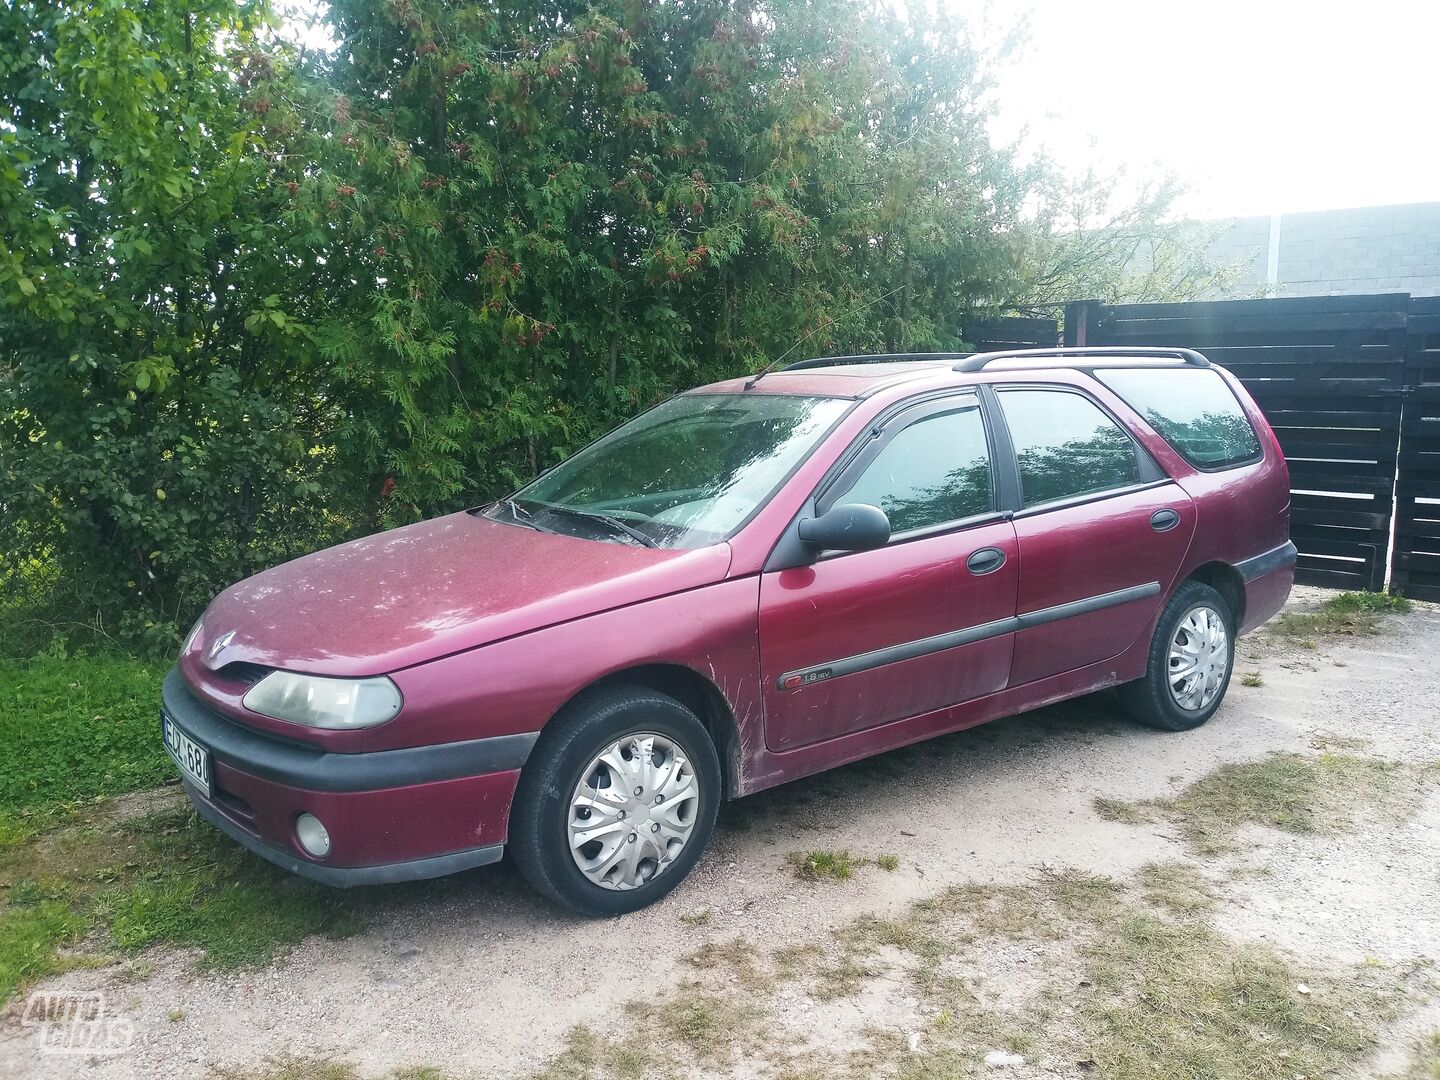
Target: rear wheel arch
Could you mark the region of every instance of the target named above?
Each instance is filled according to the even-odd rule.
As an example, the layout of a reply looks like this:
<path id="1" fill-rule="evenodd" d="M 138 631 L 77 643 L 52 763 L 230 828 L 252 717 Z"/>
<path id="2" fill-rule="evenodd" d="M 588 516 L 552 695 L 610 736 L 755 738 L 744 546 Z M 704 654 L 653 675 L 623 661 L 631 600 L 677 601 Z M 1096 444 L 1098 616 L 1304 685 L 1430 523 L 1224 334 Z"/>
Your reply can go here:
<path id="1" fill-rule="evenodd" d="M 721 801 L 736 797 L 742 789 L 740 778 L 740 740 L 737 723 L 730 704 L 714 682 L 690 667 L 672 663 L 652 663 L 634 666 L 613 672 L 586 685 L 565 702 L 555 715 L 562 713 L 578 698 L 604 688 L 619 687 L 635 687 L 652 690 L 671 697 L 694 713 L 709 734 L 721 763 L 723 787 Z"/>
<path id="2" fill-rule="evenodd" d="M 1233 565 L 1219 561 L 1212 561 L 1197 568 L 1187 576 L 1186 581 L 1198 581 L 1209 586 L 1218 592 L 1229 608 L 1233 623 L 1237 630 L 1244 624 L 1245 602 L 1246 597 L 1244 579 Z"/>

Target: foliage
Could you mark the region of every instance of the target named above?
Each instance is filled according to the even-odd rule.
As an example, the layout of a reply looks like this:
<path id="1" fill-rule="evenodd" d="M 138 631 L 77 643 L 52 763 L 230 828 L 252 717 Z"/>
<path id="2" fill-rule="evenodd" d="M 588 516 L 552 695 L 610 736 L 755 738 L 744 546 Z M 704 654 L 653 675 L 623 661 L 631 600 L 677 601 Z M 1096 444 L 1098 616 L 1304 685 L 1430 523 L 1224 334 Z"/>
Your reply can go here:
<path id="1" fill-rule="evenodd" d="M 52 566 L 70 616 L 128 612 L 128 637 L 193 616 L 198 603 L 237 577 L 315 545 L 329 527 L 326 511 L 339 493 L 331 432 L 339 415 L 325 394 L 310 328 L 333 285 L 322 216 L 296 211 L 274 172 L 292 119 L 278 116 L 268 95 L 277 68 L 255 45 L 265 12 L 260 4 L 230 0 L 49 2 L 20 1 L 0 8 L 0 145 L 0 295 L 0 585 L 15 589 L 31 561 Z"/>
<path id="2" fill-rule="evenodd" d="M 1168 192 L 1126 204 L 1101 184 L 1067 188 L 1044 163 L 1024 164 L 989 138 L 990 69 L 1005 52 L 982 53 L 954 18 L 900 17 L 868 0 L 705 0 L 679 5 L 548 0 L 516 7 L 429 0 L 334 0 L 326 10 L 337 47 L 317 52 L 288 43 L 263 0 L 11 0 L 0 20 L 0 226 L 0 608 L 39 607 L 51 622 L 79 622 L 128 642 L 169 645 L 215 591 L 259 568 L 347 536 L 494 498 L 643 406 L 680 389 L 798 353 L 959 348 L 973 313 L 1052 303 L 1124 278 L 1132 249 L 1071 226 L 1103 203 L 1131 236 L 1149 235 Z M 1162 264 L 1144 290 L 1200 287 L 1190 271 Z"/>

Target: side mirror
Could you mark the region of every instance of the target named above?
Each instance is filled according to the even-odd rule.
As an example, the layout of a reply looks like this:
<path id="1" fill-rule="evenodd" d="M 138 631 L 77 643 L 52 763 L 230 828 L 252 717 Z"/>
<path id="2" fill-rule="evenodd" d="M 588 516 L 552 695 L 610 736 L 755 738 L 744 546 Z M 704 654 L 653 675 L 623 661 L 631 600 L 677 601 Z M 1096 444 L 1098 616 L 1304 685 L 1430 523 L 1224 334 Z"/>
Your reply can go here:
<path id="1" fill-rule="evenodd" d="M 819 517 L 802 519 L 798 524 L 797 530 L 799 538 L 808 545 L 821 550 L 860 551 L 883 547 L 890 538 L 890 523 L 884 511 L 873 505 L 857 503 L 844 503 L 836 505 Z"/>

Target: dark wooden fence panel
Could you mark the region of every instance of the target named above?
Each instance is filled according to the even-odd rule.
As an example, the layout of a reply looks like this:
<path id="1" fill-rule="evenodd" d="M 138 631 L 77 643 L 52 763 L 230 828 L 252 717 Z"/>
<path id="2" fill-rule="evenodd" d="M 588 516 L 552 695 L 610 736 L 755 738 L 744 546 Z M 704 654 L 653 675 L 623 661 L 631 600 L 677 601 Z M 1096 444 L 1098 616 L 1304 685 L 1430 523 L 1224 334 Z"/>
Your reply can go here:
<path id="1" fill-rule="evenodd" d="M 1275 430 L 1289 461 L 1292 481 L 1292 535 L 1300 552 L 1297 581 L 1348 588 L 1377 589 L 1384 586 L 1391 525 L 1410 315 L 1408 294 L 1108 306 L 1089 302 L 1066 308 L 1066 344 L 1113 345 L 1171 345 L 1198 349 L 1240 377 Z"/>
<path id="2" fill-rule="evenodd" d="M 1056 347 L 1060 341 L 1059 324 L 1053 319 L 1022 317 L 1004 317 L 977 321 L 966 326 L 966 336 L 973 349 L 978 352 L 984 352 L 1043 347 Z"/>
<path id="3" fill-rule="evenodd" d="M 1392 558 L 1392 587 L 1397 593 L 1417 599 L 1440 601 L 1440 297 L 1411 299 L 1407 339 L 1406 381 L 1396 494 L 1395 546 Z"/>

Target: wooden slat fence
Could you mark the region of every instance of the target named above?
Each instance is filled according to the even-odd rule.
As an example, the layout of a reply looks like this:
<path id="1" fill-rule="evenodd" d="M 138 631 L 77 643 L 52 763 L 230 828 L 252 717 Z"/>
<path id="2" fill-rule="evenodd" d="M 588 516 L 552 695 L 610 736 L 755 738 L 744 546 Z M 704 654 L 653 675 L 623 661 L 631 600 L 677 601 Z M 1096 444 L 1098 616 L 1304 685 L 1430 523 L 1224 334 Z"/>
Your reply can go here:
<path id="1" fill-rule="evenodd" d="M 1025 317 L 1002 317 L 971 322 L 966 328 L 966 336 L 972 348 L 978 352 L 984 352 L 1043 347 L 1056 347 L 1060 342 L 1059 324 L 1053 319 Z"/>
<path id="2" fill-rule="evenodd" d="M 1440 296 L 1410 300 L 1405 372 L 1406 389 L 1399 453 L 1399 471 L 1396 492 L 1395 542 L 1392 567 L 1392 584 L 1395 591 L 1416 599 L 1440 601 Z"/>

